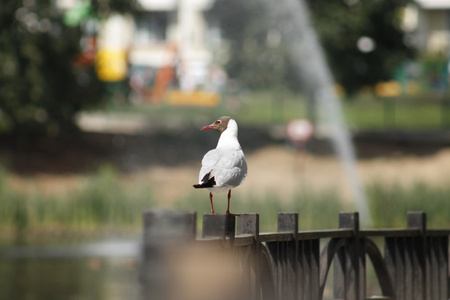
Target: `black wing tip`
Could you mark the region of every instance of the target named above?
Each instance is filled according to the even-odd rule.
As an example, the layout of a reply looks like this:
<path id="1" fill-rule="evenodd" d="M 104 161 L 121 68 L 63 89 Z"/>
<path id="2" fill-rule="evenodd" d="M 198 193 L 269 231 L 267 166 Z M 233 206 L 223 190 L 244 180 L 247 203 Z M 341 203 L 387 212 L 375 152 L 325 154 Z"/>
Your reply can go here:
<path id="1" fill-rule="evenodd" d="M 196 184 L 192 186 L 197 189 L 202 188 L 210 188 L 216 185 L 215 179 L 214 176 L 210 178 L 205 182 L 204 182 L 201 184 Z"/>

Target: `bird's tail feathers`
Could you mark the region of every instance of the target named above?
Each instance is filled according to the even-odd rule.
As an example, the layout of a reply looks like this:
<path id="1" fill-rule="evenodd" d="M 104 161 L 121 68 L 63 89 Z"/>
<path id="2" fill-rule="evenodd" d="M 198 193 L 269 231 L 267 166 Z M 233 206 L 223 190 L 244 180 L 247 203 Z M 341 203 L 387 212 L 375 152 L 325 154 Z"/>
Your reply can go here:
<path id="1" fill-rule="evenodd" d="M 210 173 L 207 173 L 203 179 L 201 184 L 196 184 L 192 186 L 197 189 L 202 188 L 210 188 L 216 185 L 216 182 L 214 176 L 208 179 L 208 177 Z"/>

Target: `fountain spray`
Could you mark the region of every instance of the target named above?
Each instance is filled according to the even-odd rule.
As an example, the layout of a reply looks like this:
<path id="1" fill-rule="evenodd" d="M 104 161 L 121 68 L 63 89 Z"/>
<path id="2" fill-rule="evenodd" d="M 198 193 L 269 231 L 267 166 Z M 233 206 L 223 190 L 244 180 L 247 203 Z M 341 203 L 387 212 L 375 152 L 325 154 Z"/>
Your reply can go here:
<path id="1" fill-rule="evenodd" d="M 264 0 L 266 8 L 280 26 L 281 34 L 289 47 L 291 58 L 301 81 L 307 93 L 317 108 L 320 116 L 329 133 L 336 151 L 341 160 L 350 185 L 355 206 L 359 212 L 362 225 L 366 227 L 372 227 L 372 222 L 363 186 L 357 170 L 355 153 L 350 134 L 343 117 L 341 105 L 335 93 L 333 85 L 334 81 L 326 62 L 324 54 L 315 31 L 310 22 L 307 7 L 303 0 L 282 0 L 278 1 Z"/>

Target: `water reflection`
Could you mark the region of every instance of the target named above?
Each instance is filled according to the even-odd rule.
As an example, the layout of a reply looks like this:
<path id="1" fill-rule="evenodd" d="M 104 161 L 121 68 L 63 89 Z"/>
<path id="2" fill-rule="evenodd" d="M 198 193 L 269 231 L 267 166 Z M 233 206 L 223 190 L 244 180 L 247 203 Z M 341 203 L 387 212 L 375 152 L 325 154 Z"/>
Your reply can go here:
<path id="1" fill-rule="evenodd" d="M 104 242 L 75 246 L 49 246 L 37 247 L 33 246 L 9 247 L 0 249 L 0 299 L 37 300 L 46 299 L 61 299 L 94 300 L 134 299 L 138 299 L 138 281 L 137 260 L 139 253 L 139 244 L 135 241 L 106 241 Z"/>

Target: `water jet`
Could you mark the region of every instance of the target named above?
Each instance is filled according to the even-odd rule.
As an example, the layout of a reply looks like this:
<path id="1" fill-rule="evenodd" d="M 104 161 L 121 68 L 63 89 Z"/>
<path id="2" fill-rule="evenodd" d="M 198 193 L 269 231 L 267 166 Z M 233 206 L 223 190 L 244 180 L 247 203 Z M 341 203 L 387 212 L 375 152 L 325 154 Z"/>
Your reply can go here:
<path id="1" fill-rule="evenodd" d="M 333 143 L 336 152 L 340 159 L 349 182 L 355 207 L 359 212 L 362 225 L 366 227 L 372 227 L 372 220 L 369 210 L 363 186 L 357 170 L 356 157 L 350 134 L 343 117 L 341 106 L 334 89 L 334 82 L 316 33 L 311 24 L 309 18 L 308 9 L 304 0 L 283 0 L 279 1 L 263 0 L 269 14 L 280 24 L 281 20 L 288 21 L 290 26 L 279 26 L 282 37 L 289 48 L 291 60 L 307 95 L 319 118 L 315 121 L 326 128 L 326 132 Z"/>

